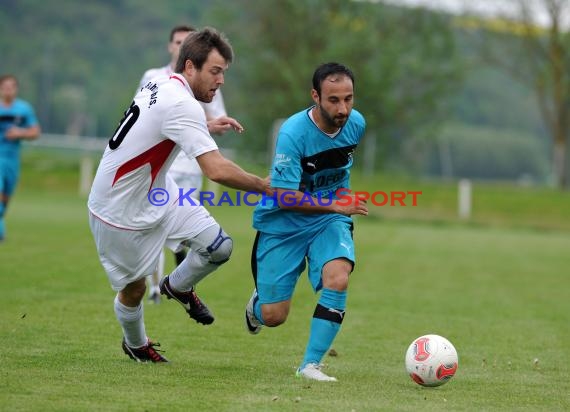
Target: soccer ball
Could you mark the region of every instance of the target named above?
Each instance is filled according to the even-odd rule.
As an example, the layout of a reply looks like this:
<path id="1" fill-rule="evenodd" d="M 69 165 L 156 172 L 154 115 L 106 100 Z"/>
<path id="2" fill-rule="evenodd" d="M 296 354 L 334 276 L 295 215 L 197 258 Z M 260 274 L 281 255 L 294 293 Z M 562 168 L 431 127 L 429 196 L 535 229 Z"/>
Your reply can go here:
<path id="1" fill-rule="evenodd" d="M 457 352 L 453 345 L 445 338 L 438 335 L 431 334 L 417 337 L 410 345 L 407 350 L 405 358 L 405 363 L 406 369 L 413 381 L 422 386 L 433 387 L 442 385 L 450 380 L 456 372 L 458 367 L 458 357 Z"/>

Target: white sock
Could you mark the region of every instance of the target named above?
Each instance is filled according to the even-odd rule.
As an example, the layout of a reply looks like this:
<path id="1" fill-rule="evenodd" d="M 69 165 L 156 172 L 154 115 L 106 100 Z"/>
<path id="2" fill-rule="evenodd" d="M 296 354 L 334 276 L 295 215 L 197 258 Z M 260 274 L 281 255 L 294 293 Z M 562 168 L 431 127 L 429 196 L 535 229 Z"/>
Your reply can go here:
<path id="1" fill-rule="evenodd" d="M 228 260 L 231 253 L 231 238 L 216 225 L 206 229 L 190 241 L 191 248 L 186 257 L 181 263 L 169 276 L 169 283 L 171 287 L 178 291 L 183 292 L 189 291 L 200 281 L 209 274 L 219 268 L 221 264 L 210 263 L 211 255 L 208 249 L 213 243 L 222 242 L 229 242 L 222 245 L 218 244 L 219 248 L 218 253 L 227 254 Z"/>
<path id="2" fill-rule="evenodd" d="M 116 295 L 114 302 L 114 309 L 117 319 L 121 325 L 124 337 L 127 345 L 132 348 L 138 348 L 146 345 L 148 339 L 146 335 L 143 314 L 143 308 L 142 303 L 135 307 L 129 307 L 122 304 Z"/>
<path id="3" fill-rule="evenodd" d="M 208 262 L 208 258 L 201 255 L 192 250 L 190 250 L 186 257 L 182 262 L 169 276 L 169 285 L 178 291 L 183 292 L 191 291 L 192 287 L 210 273 L 218 268 L 220 266 Z"/>

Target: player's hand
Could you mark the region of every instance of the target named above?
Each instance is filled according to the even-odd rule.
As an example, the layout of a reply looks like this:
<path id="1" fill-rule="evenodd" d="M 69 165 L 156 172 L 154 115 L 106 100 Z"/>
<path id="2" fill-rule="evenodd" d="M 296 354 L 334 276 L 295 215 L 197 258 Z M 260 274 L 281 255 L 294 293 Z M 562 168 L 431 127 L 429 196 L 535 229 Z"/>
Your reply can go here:
<path id="1" fill-rule="evenodd" d="M 265 185 L 264 190 L 265 194 L 269 197 L 271 197 L 274 195 L 275 191 L 272 187 L 271 189 L 271 183 L 270 176 L 267 176 L 264 180 Z"/>
<path id="2" fill-rule="evenodd" d="M 355 196 L 357 195 L 348 196 L 352 199 L 348 203 L 346 196 L 342 201 L 340 206 L 338 201 L 336 205 L 340 208 L 339 213 L 343 214 L 347 216 L 356 215 L 364 215 L 364 216 L 368 215 L 367 201 L 361 197 Z"/>
<path id="3" fill-rule="evenodd" d="M 207 123 L 210 134 L 223 134 L 229 130 L 233 130 L 241 134 L 244 130 L 243 126 L 235 119 L 227 116 L 222 116 L 211 120 L 210 119 Z"/>
<path id="4" fill-rule="evenodd" d="M 7 140 L 16 140 L 20 138 L 23 134 L 24 130 L 18 127 L 13 126 L 6 130 L 6 131 L 4 135 Z"/>

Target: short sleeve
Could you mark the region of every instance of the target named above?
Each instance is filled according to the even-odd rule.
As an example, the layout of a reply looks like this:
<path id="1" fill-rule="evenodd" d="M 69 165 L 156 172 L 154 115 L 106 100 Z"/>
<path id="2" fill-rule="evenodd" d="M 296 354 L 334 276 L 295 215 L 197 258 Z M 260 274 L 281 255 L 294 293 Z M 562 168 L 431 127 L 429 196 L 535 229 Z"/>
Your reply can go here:
<path id="1" fill-rule="evenodd" d="M 24 127 L 32 127 L 37 125 L 38 121 L 35 112 L 33 108 L 30 104 L 26 103 L 25 104 L 25 114 L 24 119 L 25 117 Z"/>
<path id="2" fill-rule="evenodd" d="M 273 161 L 271 173 L 271 183 L 272 187 L 285 189 L 298 190 L 301 180 L 302 169 L 301 168 L 301 151 L 294 139 L 288 133 L 280 132 L 277 139 L 275 154 Z"/>
<path id="3" fill-rule="evenodd" d="M 218 146 L 209 133 L 204 112 L 200 105 L 196 101 L 188 100 L 182 100 L 171 108 L 162 125 L 161 131 L 164 136 L 174 141 L 191 159 L 210 151 L 217 150 Z"/>

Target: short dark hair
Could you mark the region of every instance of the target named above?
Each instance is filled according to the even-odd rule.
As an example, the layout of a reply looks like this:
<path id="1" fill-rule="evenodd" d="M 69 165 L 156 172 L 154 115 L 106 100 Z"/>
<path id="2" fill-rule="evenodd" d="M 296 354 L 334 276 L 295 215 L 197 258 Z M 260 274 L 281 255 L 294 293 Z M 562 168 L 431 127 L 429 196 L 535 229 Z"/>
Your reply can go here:
<path id="1" fill-rule="evenodd" d="M 3 74 L 5 75 L 0 75 L 0 84 L 1 84 L 8 80 L 13 80 L 18 86 L 18 80 L 16 76 L 12 74 Z"/>
<path id="2" fill-rule="evenodd" d="M 223 34 L 218 32 L 215 28 L 207 27 L 199 31 L 194 31 L 188 35 L 181 46 L 178 60 L 175 67 L 175 73 L 183 73 L 186 61 L 190 60 L 199 71 L 205 62 L 209 54 L 213 49 L 217 50 L 227 63 L 231 63 L 233 59 L 233 50 L 230 44 Z"/>
<path id="3" fill-rule="evenodd" d="M 313 75 L 312 83 L 314 91 L 315 89 L 319 97 L 321 96 L 321 86 L 323 81 L 329 76 L 335 74 L 340 74 L 349 77 L 354 85 L 354 75 L 352 71 L 347 67 L 339 63 L 333 62 L 328 62 L 330 63 L 325 63 L 318 66 Z"/>
<path id="4" fill-rule="evenodd" d="M 197 30 L 193 27 L 189 25 L 180 25 L 173 27 L 170 32 L 170 34 L 169 41 L 172 42 L 174 38 L 174 35 L 179 32 L 193 32 Z"/>

